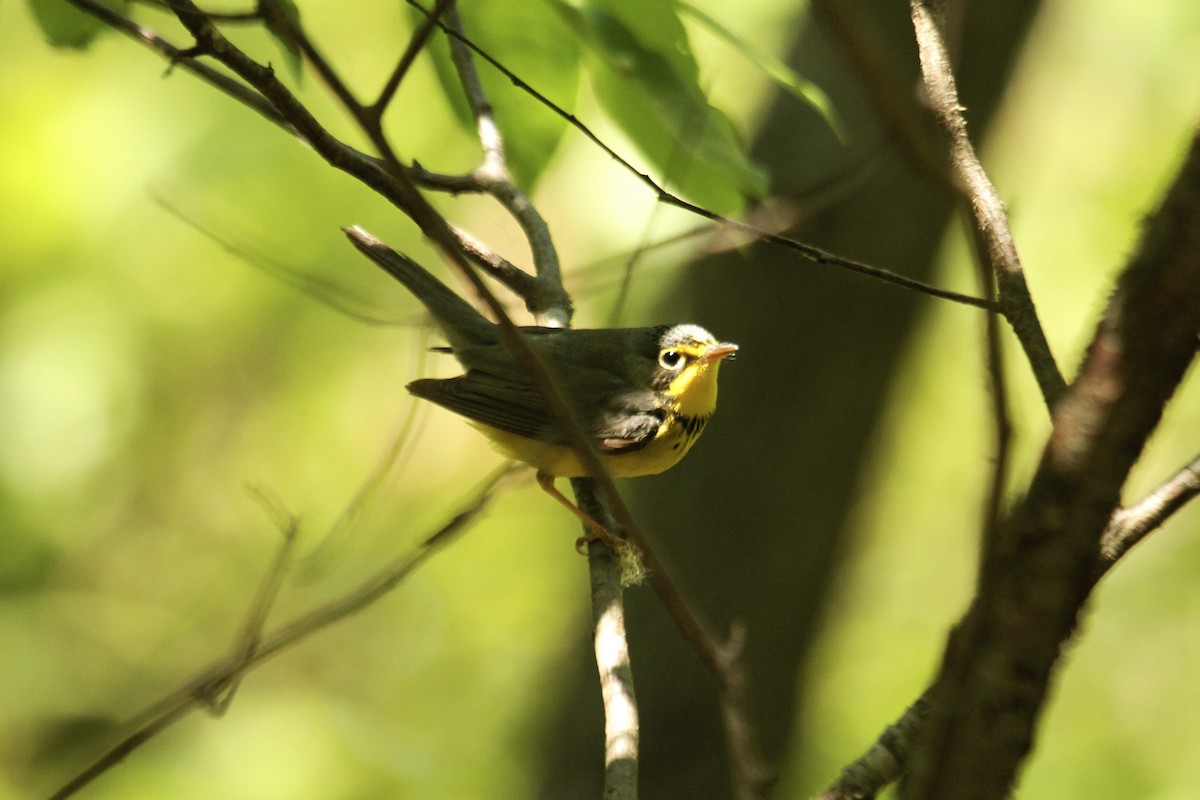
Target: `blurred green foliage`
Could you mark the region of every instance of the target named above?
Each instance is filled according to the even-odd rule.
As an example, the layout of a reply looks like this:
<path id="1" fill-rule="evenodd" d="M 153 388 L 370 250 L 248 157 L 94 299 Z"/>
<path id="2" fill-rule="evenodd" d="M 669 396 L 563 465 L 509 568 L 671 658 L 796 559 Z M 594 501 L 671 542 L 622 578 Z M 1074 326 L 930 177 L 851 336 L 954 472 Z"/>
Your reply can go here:
<path id="1" fill-rule="evenodd" d="M 263 484 L 303 519 L 303 548 L 316 544 L 375 466 L 409 408 L 403 386 L 422 362 L 414 304 L 345 245 L 337 226 L 359 223 L 432 266 L 437 259 L 395 211 L 251 113 L 111 33 L 80 53 L 52 50 L 24 4 L 0 3 L 0 154 L 0 604 L 0 799 L 44 795 L 110 744 L 124 721 L 227 649 L 279 538 L 243 487 Z M 383 602 L 250 674 L 225 718 L 189 717 L 84 792 L 86 798 L 496 798 L 528 795 L 536 753 L 526 746 L 556 695 L 555 666 L 565 653 L 588 647 L 586 565 L 570 550 L 575 527 L 528 484 L 501 494 L 486 519 Z M 1200 8 L 1181 0 L 1146 14 L 1116 1 L 1061 0 L 1047 8 L 984 157 L 1009 204 L 1032 289 L 1064 369 L 1076 363 L 1117 268 L 1173 168 L 1195 115 L 1200 53 Z M 860 496 L 860 538 L 830 609 L 827 634 L 807 674 L 803 725 L 814 748 L 787 762 L 779 797 L 811 794 L 869 742 L 922 688 L 971 589 L 979 499 L 990 458 L 975 312 L 938 305 L 915 342 Z M 1200 514 L 1193 506 L 1105 581 L 1065 668 L 1020 797 L 1187 797 L 1200 783 L 1200 689 L 1198 685 Z M 459 421 L 426 409 L 399 478 L 322 580 L 286 589 L 273 620 L 281 620 L 345 590 L 442 524 L 498 458 Z M 657 237 L 694 226 L 696 220 L 659 210 L 641 185 L 552 119 L 514 151 L 568 265 L 579 268 L 632 250 L 652 217 Z M 365 97 L 379 87 L 413 22 L 400 7 L 301 3 L 305 25 Z M 388 123 L 403 156 L 451 174 L 474 167 L 478 150 L 442 91 L 435 68 L 423 58 L 403 85 Z M 772 79 L 701 28 L 688 31 L 687 80 L 712 98 L 723 149 L 752 124 Z M 153 197 L 163 195 L 231 236 L 339 287 L 397 325 L 367 327 L 257 271 L 163 211 Z M 1196 452 L 1200 402 L 1194 378 L 1177 401 L 1129 491 L 1134 500 Z M 646 143 L 615 112 L 613 87 L 574 88 L 572 45 L 556 49 L 559 101 L 613 140 Z M 694 4 L 768 53 L 782 51 L 792 7 L 764 0 L 737 9 L 713 2 Z M 485 200 L 438 198 L 456 222 L 523 262 L 520 232 Z M 1030 377 L 1014 355 L 1019 488 L 1047 431 Z M 717 203 L 762 184 L 748 162 L 722 162 L 702 139 L 698 161 L 718 163 Z M 669 281 L 678 250 L 651 257 L 638 287 L 640 308 Z M 947 238 L 943 283 L 970 290 L 972 273 L 961 241 Z M 236 39 L 266 60 L 279 57 L 269 35 L 246 28 Z M 605 294 L 581 297 L 580 325 L 602 324 Z M 297 91 L 321 114 L 335 106 L 309 79 Z M 660 143 L 646 157 L 662 168 L 675 156 Z M 148 24 L 167 26 L 164 14 L 142 10 Z M 619 4 L 594 4 L 625 24 Z"/>

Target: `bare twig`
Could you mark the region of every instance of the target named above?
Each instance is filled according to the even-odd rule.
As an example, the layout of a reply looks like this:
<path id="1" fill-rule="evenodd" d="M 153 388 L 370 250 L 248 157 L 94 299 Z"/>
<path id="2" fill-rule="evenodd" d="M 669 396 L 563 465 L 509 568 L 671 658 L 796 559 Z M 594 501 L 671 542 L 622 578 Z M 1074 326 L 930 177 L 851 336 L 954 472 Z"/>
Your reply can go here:
<path id="1" fill-rule="evenodd" d="M 561 266 L 546 222 L 524 192 L 512 181 L 506 161 L 502 136 L 474 65 L 472 53 L 463 43 L 462 24 L 456 5 L 452 4 L 445 15 L 447 29 L 460 35 L 450 38 L 451 54 L 476 122 L 476 129 L 484 156 L 483 163 L 471 172 L 482 188 L 511 213 L 522 228 L 529 242 L 538 279 L 529 287 L 534 290 L 522 296 L 539 325 L 550 327 L 569 326 L 573 310 L 571 302 L 562 285 Z"/>
<path id="2" fill-rule="evenodd" d="M 249 609 L 240 634 L 234 648 L 232 658 L 243 663 L 250 662 L 259 644 L 267 617 L 283 584 L 283 579 L 291 564 L 300 525 L 300 518 L 288 512 L 277 499 L 261 487 L 251 487 L 252 494 L 264 507 L 282 536 L 282 541 Z M 218 716 L 224 714 L 232 702 L 244 674 L 239 672 L 220 687 L 215 687 L 212 696 L 198 696 L 198 700 L 207 704 L 211 712 Z"/>
<path id="3" fill-rule="evenodd" d="M 74 6 L 100 20 L 110 27 L 126 35 L 166 58 L 172 66 L 178 66 L 200 78 L 232 98 L 253 110 L 274 124 L 294 133 L 277 109 L 261 93 L 200 61 L 161 37 L 149 29 L 97 0 L 67 0 Z"/>
<path id="4" fill-rule="evenodd" d="M 1001 523 L 1005 488 L 1008 480 L 1012 426 L 1009 414 L 1009 402 L 999 325 L 996 315 L 986 315 L 984 336 L 985 358 L 989 384 L 990 416 L 993 427 L 993 460 L 982 520 L 983 539 L 985 543 L 995 541 Z M 994 292 L 994 283 L 983 258 L 976 258 L 979 268 L 981 289 L 990 300 Z M 972 227 L 973 237 L 977 250 L 984 250 L 985 244 L 977 229 Z"/>
<path id="5" fill-rule="evenodd" d="M 352 591 L 280 626 L 261 638 L 256 647 L 248 649 L 239 647 L 225 659 L 200 672 L 180 689 L 156 703 L 140 715 L 134 731 L 51 796 L 51 800 L 60 800 L 71 796 L 121 761 L 135 749 L 191 712 L 206 705 L 209 698 L 219 695 L 225 688 L 272 656 L 372 604 L 400 585 L 413 571 L 464 531 L 480 514 L 492 497 L 498 485 L 515 467 L 510 462 L 490 475 L 474 496 L 459 512 L 416 547 Z"/>
<path id="6" fill-rule="evenodd" d="M 424 47 L 429 37 L 445 10 L 455 0 L 437 0 L 435 6 L 418 27 L 377 99 L 368 109 L 375 118 L 377 125 L 381 124 L 379 120 L 394 96 L 400 84 L 418 55 Z"/>
<path id="7" fill-rule="evenodd" d="M 952 166 L 967 191 L 976 224 L 986 243 L 986 253 L 999 290 L 999 307 L 1011 326 L 1025 352 L 1048 407 L 1053 408 L 1066 390 L 1066 383 L 1054 359 L 1037 316 L 1011 232 L 1003 203 L 979 161 L 969 138 L 948 56 L 935 13 L 929 0 L 911 0 L 910 6 L 926 90 L 936 116 L 949 141 Z"/>
<path id="8" fill-rule="evenodd" d="M 904 713 L 893 725 L 889 726 L 866 753 L 843 769 L 837 781 L 813 800 L 869 800 L 885 787 L 899 778 L 903 771 L 908 757 L 927 717 L 932 689 L 927 689 Z"/>
<path id="9" fill-rule="evenodd" d="M 1101 539 L 1101 561 L 1098 566 L 1101 574 L 1105 572 L 1136 544 L 1161 525 L 1188 502 L 1200 493 L 1200 454 L 1182 468 L 1169 480 L 1156 489 L 1135 505 L 1121 509 L 1113 516 Z"/>
<path id="10" fill-rule="evenodd" d="M 624 621 L 622 560 L 605 544 L 594 540 L 588 547 L 594 646 L 605 718 L 605 774 L 604 797 L 614 800 L 637 800 L 639 721 Z M 526 233 L 538 276 L 526 283 L 527 292 L 522 295 L 539 325 L 569 328 L 573 306 L 563 286 L 558 256 L 544 219 L 511 178 L 505 156 L 504 143 L 469 50 L 456 39 L 450 39 L 451 54 L 473 114 L 483 154 L 483 163 L 471 173 L 485 190 L 508 209 Z M 595 481 L 581 477 L 572 481 L 577 503 L 596 520 L 612 531 L 617 526 L 598 496 Z M 448 27 L 461 34 L 462 24 L 456 5 L 452 3 L 444 14 Z M 611 483 L 597 457 L 592 456 L 598 469 L 594 473 Z M 563 403 L 564 416 L 573 417 L 575 412 Z M 587 440 L 580 426 L 575 422 L 579 440 Z"/>

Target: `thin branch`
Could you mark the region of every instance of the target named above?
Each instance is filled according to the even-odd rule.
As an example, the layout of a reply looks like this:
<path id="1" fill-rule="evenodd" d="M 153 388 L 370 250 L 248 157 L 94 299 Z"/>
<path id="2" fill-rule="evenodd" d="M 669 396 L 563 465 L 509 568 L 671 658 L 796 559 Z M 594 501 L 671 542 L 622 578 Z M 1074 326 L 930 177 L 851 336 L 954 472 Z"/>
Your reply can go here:
<path id="1" fill-rule="evenodd" d="M 537 276 L 532 293 L 523 295 L 528 308 L 540 325 L 551 327 L 569 326 L 573 310 L 571 302 L 562 285 L 561 267 L 548 225 L 524 192 L 513 182 L 507 165 L 502 136 L 474 65 L 472 51 L 463 44 L 462 24 L 456 5 L 451 5 L 445 15 L 445 28 L 459 35 L 450 39 L 451 54 L 476 122 L 477 133 L 484 155 L 484 163 L 472 171 L 472 177 L 511 214 L 522 228 L 530 245 Z"/>
<path id="2" fill-rule="evenodd" d="M 813 800 L 870 800 L 885 787 L 898 779 L 903 772 L 909 755 L 928 715 L 932 693 L 932 689 L 927 689 L 903 714 L 898 720 L 886 729 L 866 753 L 845 767 L 837 780 Z"/>
<path id="3" fill-rule="evenodd" d="M 947 290 L 873 266 L 835 255 L 788 237 L 762 230 L 691 203 L 669 192 L 647 174 L 641 171 L 611 147 L 573 114 L 568 112 L 530 85 L 492 56 L 462 35 L 439 23 L 439 27 L 452 38 L 459 41 L 500 72 L 518 88 L 525 92 L 576 129 L 620 166 L 649 188 L 659 202 L 673 206 L 739 231 L 757 239 L 794 251 L 812 262 L 856 272 L 906 289 L 953 302 L 993 311 L 1001 310 L 996 304 L 983 299 Z M 425 14 L 431 13 L 414 0 L 407 1 Z"/>
<path id="4" fill-rule="evenodd" d="M 729 740 L 736 796 L 741 800 L 760 797 L 766 782 L 745 701 L 740 636 L 723 646 L 708 632 L 673 583 L 663 565 L 620 501 L 613 509 L 621 530 L 637 545 L 652 584 L 679 627 L 718 680 Z M 636 796 L 636 739 L 630 737 L 632 725 L 636 734 L 636 715 L 631 674 L 624 680 L 606 676 L 612 653 L 626 653 L 623 625 L 616 625 L 616 618 L 623 620 L 620 602 L 622 576 L 607 548 L 595 543 L 589 548 L 594 606 L 597 628 L 597 654 L 605 700 L 606 731 L 609 735 L 605 796 Z M 543 219 L 509 178 L 501 136 L 470 54 L 478 51 L 464 36 L 456 7 L 451 8 L 442 27 L 450 36 L 451 51 L 475 118 L 484 153 L 484 164 L 471 174 L 512 212 L 527 234 L 537 267 L 539 283 L 562 288 L 557 257 Z M 601 469 L 591 471 L 595 478 L 574 479 L 571 483 L 580 506 L 596 510 L 603 507 L 595 495 L 599 486 L 609 501 L 620 500 L 607 474 Z M 607 513 L 597 516 L 613 527 Z"/>
<path id="5" fill-rule="evenodd" d="M 413 34 L 405 50 L 376 100 L 368 109 L 378 125 L 386 108 L 393 98 L 400 85 L 417 56 L 423 49 L 429 37 L 445 10 L 455 0 L 438 0 L 430 14 L 426 16 Z"/>
<path id="6" fill-rule="evenodd" d="M 263 16 L 265 23 L 281 38 L 295 45 L 305 59 L 313 68 L 322 81 L 333 93 L 346 109 L 357 117 L 361 115 L 364 107 L 330 63 L 324 56 L 294 18 L 281 6 L 279 0 L 258 0 L 258 7 Z M 211 19 L 206 13 L 206 18 Z"/>
<path id="7" fill-rule="evenodd" d="M 601 542 L 593 541 L 588 548 L 594 647 L 605 717 L 605 774 L 604 797 L 613 800 L 636 800 L 639 747 L 639 720 L 624 622 L 622 558 Z M 451 38 L 451 55 L 474 118 L 483 156 L 483 164 L 471 172 L 484 189 L 508 209 L 526 233 L 538 276 L 526 285 L 529 291 L 522 296 L 538 324 L 550 327 L 570 327 L 573 305 L 563 286 L 557 252 L 544 219 L 522 191 L 512 182 L 506 160 L 503 139 L 469 50 Z M 600 502 L 594 480 L 576 479 L 572 481 L 577 503 L 595 520 L 601 520 L 606 529 L 613 530 L 617 527 L 604 503 Z M 562 402 L 561 415 L 573 424 L 572 438 L 581 439 L 590 451 L 590 444 L 568 403 Z M 455 4 L 450 5 L 444 15 L 448 26 L 461 34 L 462 22 Z M 612 483 L 593 451 L 587 454 L 599 469 L 592 471 Z M 544 395 L 554 394 L 557 388 L 546 376 Z M 611 499 L 620 500 L 613 485 Z"/>
<path id="8" fill-rule="evenodd" d="M 1171 478 L 1135 505 L 1121 509 L 1113 516 L 1101 539 L 1101 562 L 1099 566 L 1101 576 L 1136 544 L 1162 525 L 1177 511 L 1200 493 L 1200 455 L 1197 455 Z"/>
<path id="9" fill-rule="evenodd" d="M 995 541 L 1002 521 L 1003 500 L 1008 478 L 1011 449 L 1012 426 L 1009 411 L 1009 401 L 999 326 L 996 315 L 987 315 L 985 321 L 984 343 L 993 436 L 993 460 L 982 520 L 983 541 L 987 543 Z M 979 268 L 981 289 L 990 300 L 994 293 L 994 282 L 983 258 L 978 256 L 975 261 Z M 972 227 L 972 237 L 978 253 L 987 247 L 977 228 Z"/>
<path id="10" fill-rule="evenodd" d="M 261 487 L 252 487 L 252 494 L 265 508 L 283 537 L 275 557 L 267 571 L 248 611 L 233 652 L 233 660 L 249 663 L 262 638 L 262 632 L 268 615 L 282 587 L 284 576 L 291 565 L 300 526 L 300 518 L 288 512 L 278 500 Z M 211 712 L 219 716 L 225 713 L 233 700 L 244 673 L 239 672 L 211 696 L 197 698 L 207 703 Z"/>
<path id="11" fill-rule="evenodd" d="M 1066 383 L 1054 359 L 1037 315 L 1009 226 L 1005 207 L 979 160 L 969 138 L 947 52 L 932 3 L 927 0 L 911 0 L 910 6 L 925 87 L 937 119 L 949 141 L 951 163 L 961 183 L 965 186 L 976 223 L 986 242 L 986 253 L 999 290 L 999 306 L 1025 352 L 1047 406 L 1052 409 L 1065 392 Z"/>
<path id="12" fill-rule="evenodd" d="M 219 695 L 224 689 L 269 658 L 325 628 L 350 616 L 380 599 L 398 586 L 418 567 L 452 541 L 477 519 L 492 497 L 500 481 L 516 468 L 511 462 L 488 477 L 474 496 L 457 514 L 413 549 L 355 589 L 282 625 L 263 637 L 253 649 L 238 648 L 225 659 L 200 672 L 177 691 L 157 702 L 138 717 L 141 721 L 133 732 L 52 795 L 50 800 L 62 800 L 73 795 L 121 761 L 134 750 L 193 711 L 208 704 L 208 699 Z"/>
<path id="13" fill-rule="evenodd" d="M 166 58 L 173 67 L 177 66 L 206 81 L 215 88 L 259 114 L 272 123 L 292 133 L 296 133 L 276 108 L 261 93 L 200 61 L 156 34 L 151 30 L 97 0 L 68 0 L 73 6 L 95 17 L 111 27 Z"/>

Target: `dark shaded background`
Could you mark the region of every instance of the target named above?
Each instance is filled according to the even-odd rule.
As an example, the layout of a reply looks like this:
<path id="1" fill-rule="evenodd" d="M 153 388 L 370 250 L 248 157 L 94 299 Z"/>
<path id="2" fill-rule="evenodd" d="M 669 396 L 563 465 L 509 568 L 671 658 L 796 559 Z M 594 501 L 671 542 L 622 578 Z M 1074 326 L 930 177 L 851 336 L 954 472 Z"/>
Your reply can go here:
<path id="1" fill-rule="evenodd" d="M 656 537 L 693 601 L 722 632 L 739 620 L 749 628 L 746 658 L 761 746 L 771 764 L 804 742 L 787 741 L 794 724 L 796 687 L 849 535 L 844 523 L 860 487 L 866 451 L 917 313 L 928 300 L 836 269 L 811 264 L 777 247 L 760 245 L 698 262 L 678 287 L 679 303 L 664 306 L 663 319 L 694 318 L 742 347 L 736 361 L 723 368 L 720 412 L 685 467 L 629 486 L 636 512 Z M 783 94 L 773 104 L 754 140 L 753 153 L 770 171 L 776 195 L 795 203 L 806 217 L 791 235 L 831 252 L 927 281 L 953 209 L 944 194 L 910 167 L 884 129 L 843 46 L 817 16 L 798 19 L 789 63 L 827 90 L 850 132 L 851 146 L 842 146 L 814 111 Z M 641 787 L 647 798 L 727 796 L 725 744 L 712 682 L 648 588 L 628 595 L 628 623 L 642 725 Z M 971 4 L 961 29 L 960 90 L 975 136 L 983 136 L 1039 3 Z M 581 769 L 579 754 L 596 750 L 602 725 L 598 703 L 579 699 L 595 695 L 594 663 L 581 652 L 559 721 L 547 728 L 543 798 L 595 798 L 603 778 L 597 763 Z M 892 85 L 908 92 L 893 99 L 922 120 L 916 105 L 919 76 L 906 5 L 888 2 L 854 3 L 852 24 L 860 25 Z"/>

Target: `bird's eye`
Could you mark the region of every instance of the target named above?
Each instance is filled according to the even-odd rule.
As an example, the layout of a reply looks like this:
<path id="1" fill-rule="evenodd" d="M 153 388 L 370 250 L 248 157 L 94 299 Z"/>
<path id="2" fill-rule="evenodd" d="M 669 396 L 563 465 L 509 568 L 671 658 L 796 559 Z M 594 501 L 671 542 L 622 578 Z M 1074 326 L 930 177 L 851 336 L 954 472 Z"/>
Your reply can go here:
<path id="1" fill-rule="evenodd" d="M 658 363 L 665 369 L 674 371 L 680 368 L 684 362 L 684 358 L 683 354 L 676 350 L 668 349 L 660 352 L 658 359 Z"/>

